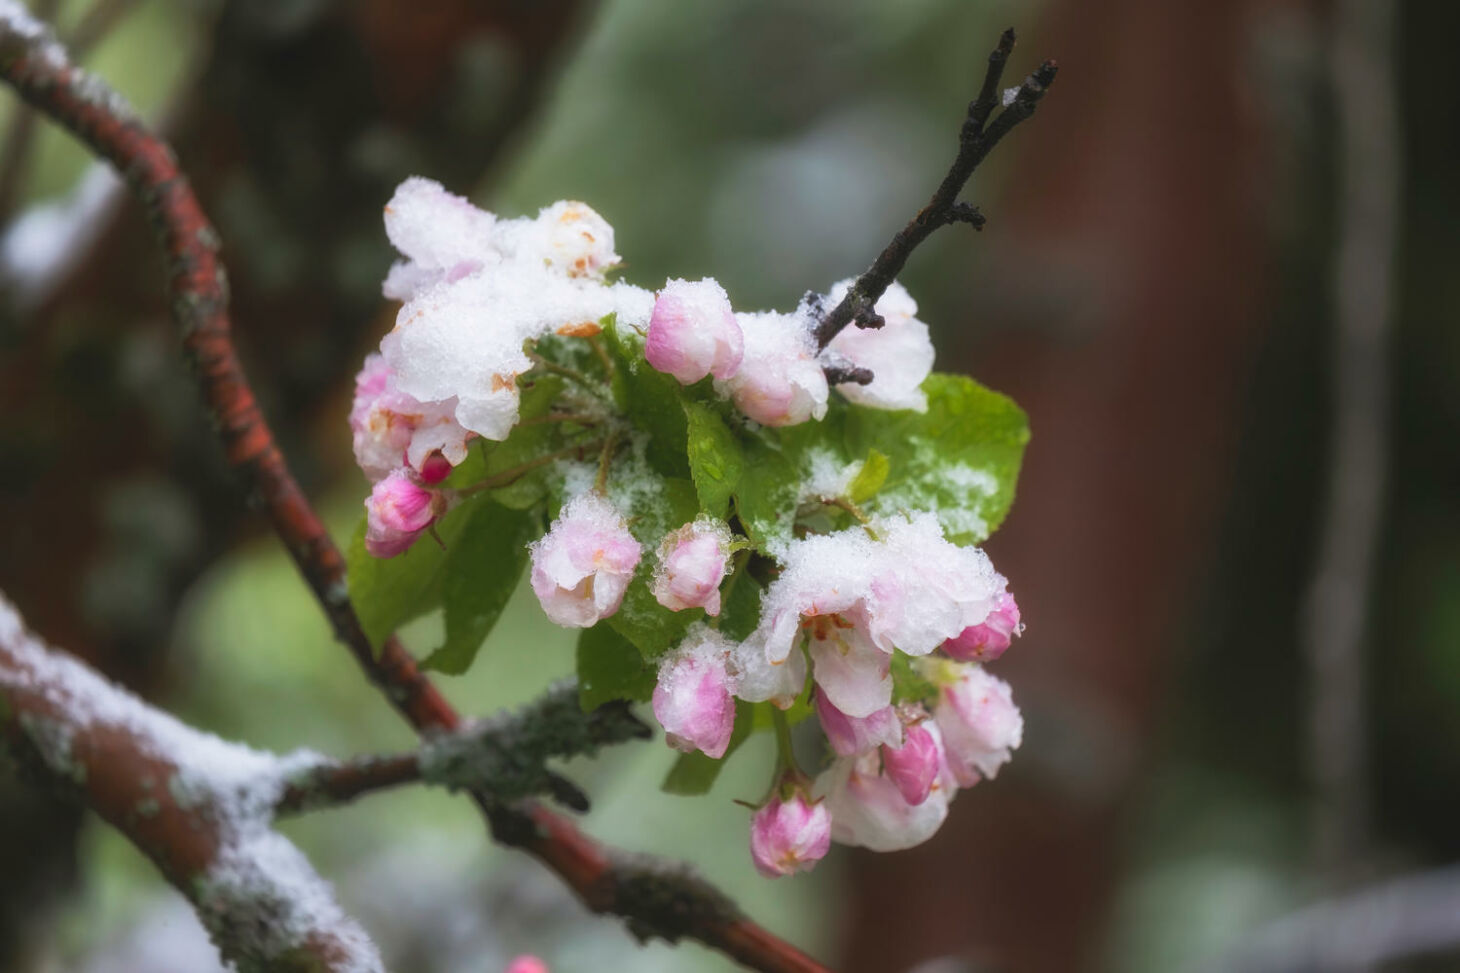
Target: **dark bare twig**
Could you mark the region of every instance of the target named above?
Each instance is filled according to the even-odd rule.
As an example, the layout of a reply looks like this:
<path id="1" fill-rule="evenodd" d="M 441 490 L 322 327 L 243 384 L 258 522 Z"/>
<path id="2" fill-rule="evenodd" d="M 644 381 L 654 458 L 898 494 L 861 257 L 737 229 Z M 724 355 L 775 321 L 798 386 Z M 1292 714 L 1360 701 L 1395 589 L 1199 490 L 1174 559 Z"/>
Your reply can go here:
<path id="1" fill-rule="evenodd" d="M 242 371 L 232 344 L 225 273 L 216 253 L 219 241 L 168 146 L 149 131 L 128 105 L 103 82 L 75 67 L 50 32 L 15 0 L 0 0 L 0 76 L 30 103 L 60 123 L 122 172 L 152 221 L 167 261 L 168 291 L 188 362 L 192 365 L 230 465 L 239 478 L 249 502 L 265 512 L 330 621 L 337 638 L 348 648 L 364 672 L 418 731 L 449 730 L 459 727 L 461 718 L 418 669 L 410 653 L 392 636 L 375 655 L 348 598 L 343 557 L 289 470 Z M 814 973 L 826 967 L 744 917 L 729 900 L 679 865 L 623 856 L 595 842 L 564 817 L 532 801 L 507 805 L 474 791 L 497 840 L 528 851 L 553 869 L 593 911 L 619 914 L 638 936 L 692 937 L 759 971 Z"/>
<path id="2" fill-rule="evenodd" d="M 1040 99 L 1055 79 L 1058 64 L 1047 60 L 1018 87 L 1008 106 L 988 123 L 999 98 L 998 89 L 1002 71 L 1016 39 L 1012 29 L 1006 30 L 988 60 L 988 68 L 978 98 L 971 103 L 960 133 L 958 155 L 928 204 L 896 234 L 870 267 L 853 283 L 841 301 L 821 318 L 814 332 L 818 347 L 825 348 L 845 326 L 854 322 L 863 327 L 880 327 L 883 319 L 873 310 L 878 300 L 901 271 L 911 253 L 937 229 L 955 222 L 966 222 L 980 229 L 985 219 L 975 208 L 957 202 L 957 197 L 979 164 L 1009 131 L 1033 114 Z"/>

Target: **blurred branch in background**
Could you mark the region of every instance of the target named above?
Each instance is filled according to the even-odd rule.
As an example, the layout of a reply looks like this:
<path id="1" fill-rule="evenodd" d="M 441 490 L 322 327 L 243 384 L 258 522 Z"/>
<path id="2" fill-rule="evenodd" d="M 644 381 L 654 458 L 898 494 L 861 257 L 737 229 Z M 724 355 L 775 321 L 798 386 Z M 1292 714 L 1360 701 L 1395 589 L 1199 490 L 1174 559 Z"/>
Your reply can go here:
<path id="1" fill-rule="evenodd" d="M 1326 882 L 1342 887 L 1362 865 L 1370 827 L 1372 795 L 1365 646 L 1382 510 L 1389 420 L 1389 330 L 1394 311 L 1393 270 L 1400 209 L 1401 142 L 1393 51 L 1397 7 L 1386 0 L 1341 0 L 1334 6 L 1329 65 L 1339 131 L 1339 240 L 1332 269 L 1333 363 L 1330 382 L 1331 431 L 1325 519 L 1313 578 L 1306 599 L 1301 637 L 1309 669 L 1308 753 L 1315 787 L 1314 832 L 1316 862 Z"/>
<path id="2" fill-rule="evenodd" d="M 1350 894 L 1319 903 L 1249 934 L 1238 948 L 1203 967 L 1204 973 L 1313 973 L 1378 967 L 1431 954 L 1452 953 L 1460 948 L 1460 867 L 1454 866 L 1405 876 L 1361 889 Z"/>

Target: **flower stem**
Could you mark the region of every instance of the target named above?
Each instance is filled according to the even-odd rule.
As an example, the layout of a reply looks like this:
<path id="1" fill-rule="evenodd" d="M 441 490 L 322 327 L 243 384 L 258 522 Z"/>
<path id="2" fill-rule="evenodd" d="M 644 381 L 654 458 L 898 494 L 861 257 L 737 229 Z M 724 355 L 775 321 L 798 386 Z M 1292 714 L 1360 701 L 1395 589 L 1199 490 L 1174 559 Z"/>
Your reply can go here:
<path id="1" fill-rule="evenodd" d="M 595 441 L 576 445 L 552 453 L 544 454 L 515 467 L 500 471 L 472 485 L 457 491 L 458 495 L 467 496 L 487 490 L 505 487 L 533 470 L 558 460 L 576 456 L 581 458 L 584 454 L 600 447 L 603 443 Z"/>
<path id="2" fill-rule="evenodd" d="M 771 712 L 776 736 L 778 757 L 777 776 L 782 776 L 788 771 L 799 776 L 800 772 L 793 750 L 789 723 L 784 711 L 774 705 Z"/>

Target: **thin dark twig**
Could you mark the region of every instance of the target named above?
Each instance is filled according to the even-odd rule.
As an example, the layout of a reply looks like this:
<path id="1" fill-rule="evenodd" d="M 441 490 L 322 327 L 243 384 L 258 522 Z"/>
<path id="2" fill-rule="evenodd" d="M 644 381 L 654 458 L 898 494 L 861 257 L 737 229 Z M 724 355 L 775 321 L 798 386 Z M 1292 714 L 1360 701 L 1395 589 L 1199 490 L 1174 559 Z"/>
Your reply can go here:
<path id="1" fill-rule="evenodd" d="M 1000 77 L 1015 40 L 1012 29 L 1005 32 L 989 59 L 988 69 L 978 98 L 971 104 L 961 130 L 957 157 L 927 205 L 903 227 L 863 274 L 851 286 L 841 301 L 821 318 L 814 331 L 818 347 L 825 348 L 842 329 L 853 322 L 864 327 L 880 327 L 883 322 L 874 309 L 878 300 L 899 274 L 913 251 L 940 227 L 962 221 L 981 228 L 985 219 L 975 209 L 956 202 L 959 194 L 980 163 L 1013 128 L 1033 115 L 1038 103 L 1057 75 L 1058 65 L 1052 60 L 1046 61 L 1021 83 L 1007 107 L 989 122 L 989 117 L 997 102 Z"/>
<path id="2" fill-rule="evenodd" d="M 225 272 L 217 256 L 219 240 L 168 145 L 152 133 L 114 89 L 71 64 L 62 45 L 16 0 L 0 0 L 0 76 L 31 104 L 64 126 L 120 171 L 150 217 L 167 261 L 167 287 L 186 358 L 192 367 L 229 463 L 243 486 L 248 502 L 265 512 L 330 621 L 335 634 L 369 678 L 419 732 L 451 730 L 461 726 L 461 717 L 421 672 L 409 652 L 392 636 L 376 654 L 349 600 L 343 556 L 290 471 L 243 372 L 232 341 Z M 564 816 L 532 801 L 505 805 L 488 794 L 472 792 L 498 841 L 527 850 L 557 873 L 593 911 L 619 914 L 637 936 L 692 937 L 752 968 L 773 973 L 815 973 L 826 968 L 790 944 L 752 923 L 723 895 L 681 865 L 626 856 L 594 841 Z"/>

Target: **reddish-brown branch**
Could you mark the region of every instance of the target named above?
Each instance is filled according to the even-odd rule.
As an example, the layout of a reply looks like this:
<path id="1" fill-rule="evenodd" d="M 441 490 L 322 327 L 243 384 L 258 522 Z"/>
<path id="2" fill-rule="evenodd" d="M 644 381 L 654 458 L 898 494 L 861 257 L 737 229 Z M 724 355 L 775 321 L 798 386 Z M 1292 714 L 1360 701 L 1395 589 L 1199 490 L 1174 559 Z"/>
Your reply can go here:
<path id="1" fill-rule="evenodd" d="M 219 241 L 170 150 L 107 85 L 71 64 L 60 46 L 13 0 L 0 0 L 0 74 L 32 105 L 67 128 L 120 171 L 150 217 L 167 261 L 167 286 L 186 357 L 194 371 L 230 466 L 236 471 L 249 503 L 263 510 L 329 618 L 334 632 L 364 671 L 417 730 L 453 729 L 460 717 L 417 668 L 411 655 L 392 637 L 376 657 L 347 596 L 344 559 L 289 470 L 244 375 L 232 343 L 225 272 L 217 256 Z M 639 935 L 692 936 L 756 969 L 768 971 L 813 971 L 825 968 L 780 939 L 754 926 L 706 884 L 688 880 L 676 869 L 659 866 L 628 866 L 561 816 L 534 803 L 505 808 L 478 794 L 498 839 L 530 851 L 561 876 L 594 911 L 620 914 Z"/>
<path id="2" fill-rule="evenodd" d="M 337 909 L 320 909 L 312 898 L 325 886 L 307 869 L 268 877 L 265 883 L 239 882 L 254 877 L 236 866 L 255 847 L 284 841 L 268 831 L 271 807 L 266 799 L 250 805 L 238 789 L 257 786 L 261 795 L 278 786 L 283 764 L 182 725 L 114 686 L 87 667 L 46 647 L 25 631 L 18 615 L 0 596 L 0 738 L 21 769 L 74 796 L 127 837 L 193 905 L 225 959 L 253 969 L 338 971 L 382 968 L 378 956 L 357 925 Z M 287 932 L 258 932 L 251 927 L 265 916 L 304 924 Z M 258 780 L 248 780 L 223 762 L 258 771 Z"/>

